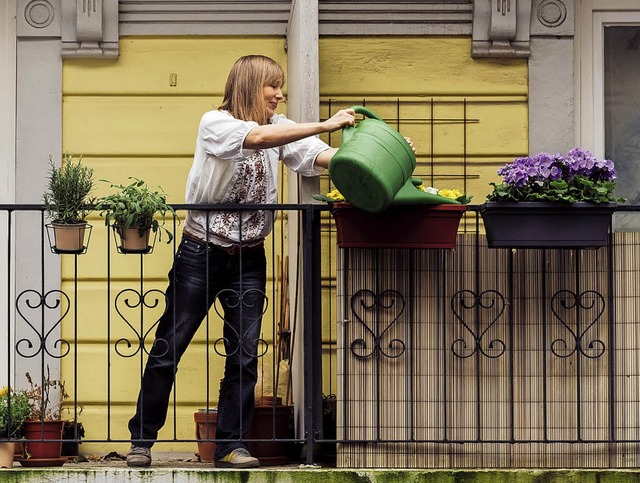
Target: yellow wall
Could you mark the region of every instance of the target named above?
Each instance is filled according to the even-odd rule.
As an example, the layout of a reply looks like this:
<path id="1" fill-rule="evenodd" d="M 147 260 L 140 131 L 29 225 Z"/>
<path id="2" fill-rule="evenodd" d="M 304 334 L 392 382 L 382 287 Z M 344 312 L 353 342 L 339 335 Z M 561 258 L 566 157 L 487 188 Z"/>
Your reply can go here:
<path id="1" fill-rule="evenodd" d="M 469 38 L 423 38 L 401 37 L 369 38 L 330 37 L 320 39 L 320 63 L 321 115 L 338 108 L 367 101 L 367 106 L 386 118 L 396 118 L 396 100 L 401 99 L 401 119 L 424 119 L 428 112 L 430 99 L 434 97 L 436 118 L 461 118 L 463 97 L 467 99 L 467 152 L 467 175 L 465 180 L 462 162 L 462 126 L 458 123 L 438 123 L 433 130 L 433 154 L 430 129 L 424 121 L 401 123 L 400 132 L 413 138 L 418 151 L 418 176 L 431 175 L 430 159 L 435 159 L 434 177 L 436 187 L 465 187 L 478 203 L 482 202 L 498 166 L 527 150 L 527 69 L 526 60 L 471 60 Z M 63 150 L 84 155 L 84 161 L 95 169 L 97 179 L 105 178 L 118 183 L 133 175 L 166 189 L 170 203 L 183 203 L 186 178 L 191 164 L 197 126 L 202 113 L 219 104 L 226 76 L 233 62 L 241 55 L 258 52 L 273 57 L 286 67 L 285 39 L 245 37 L 213 38 L 167 38 L 133 37 L 120 39 L 120 58 L 116 61 L 66 60 L 63 69 Z M 139 256 L 116 254 L 111 243 L 111 300 L 108 304 L 104 288 L 107 275 L 105 231 L 101 219 L 94 216 L 91 246 L 78 265 L 78 400 L 85 405 L 81 418 L 87 429 L 87 438 L 128 439 L 126 424 L 134 410 L 133 405 L 138 391 L 141 366 L 139 357 L 123 358 L 114 352 L 115 340 L 135 335 L 115 312 L 113 297 L 128 287 L 138 290 Z M 180 365 L 175 437 L 188 439 L 194 436 L 193 412 L 207 403 L 206 363 L 206 329 L 202 327 Z M 157 245 L 153 254 L 144 256 L 144 290 L 166 289 L 166 274 L 171 264 L 173 245 Z M 335 266 L 323 265 L 324 313 L 335 313 L 334 282 Z M 222 368 L 213 355 L 208 399 L 214 404 Z M 73 258 L 63 257 L 63 291 L 73 293 Z M 63 378 L 72 382 L 74 358 L 70 355 L 62 359 Z M 158 451 L 174 450 L 195 451 L 195 444 L 157 444 Z M 172 410 L 159 438 L 174 438 Z M 334 316 L 324 326 L 323 340 L 335 340 Z M 107 428 L 105 405 L 108 388 L 111 392 L 111 425 Z M 210 341 L 220 337 L 219 326 L 212 317 L 209 333 Z M 270 335 L 274 319 L 272 304 L 265 319 L 265 331 Z M 335 261 L 335 247 L 325 243 L 325 260 Z M 86 443 L 82 448 L 84 452 L 103 451 L 103 445 Z M 74 340 L 73 327 L 67 324 L 63 329 L 65 339 Z M 109 185 L 99 182 L 95 195 L 106 194 Z M 330 387 L 331 372 L 335 372 L 335 358 L 332 371 L 325 371 L 325 387 Z M 157 316 L 145 315 L 145 331 Z M 136 328 L 141 324 L 135 313 L 129 316 Z M 170 86 L 170 74 L 177 74 L 177 86 Z M 330 361 L 330 345 L 325 345 L 326 362 Z M 328 190 L 330 184 L 325 176 L 322 190 Z M 329 140 L 337 146 L 339 134 Z M 117 346 L 130 354 L 134 349 Z M 73 384 L 68 382 L 68 390 L 73 393 Z M 126 443 L 116 449 L 125 451 Z"/>
<path id="2" fill-rule="evenodd" d="M 489 192 L 489 182 L 498 180 L 496 169 L 513 158 L 528 153 L 527 59 L 471 59 L 470 54 L 470 38 L 444 37 L 381 37 L 365 39 L 357 37 L 328 37 L 320 39 L 320 87 L 323 103 L 322 115 L 328 115 L 328 99 L 332 100 L 332 111 L 365 101 L 368 107 L 395 126 L 398 100 L 400 104 L 400 132 L 414 141 L 417 153 L 416 175 L 430 180 L 432 154 L 435 161 L 434 186 L 441 188 L 463 188 L 474 197 L 473 203 L 482 203 Z M 463 163 L 465 125 L 459 121 L 464 118 L 464 100 L 466 100 L 466 130 L 467 170 L 465 181 Z M 436 118 L 432 133 L 428 117 Z M 339 136 L 332 136 L 332 141 L 339 143 Z M 431 115 L 431 98 L 434 102 L 434 109 Z"/>
<path id="3" fill-rule="evenodd" d="M 127 182 L 127 176 L 140 177 L 152 185 L 159 185 L 167 192 L 169 203 L 183 203 L 186 179 L 191 165 L 199 120 L 203 113 L 220 104 L 226 77 L 234 61 L 240 56 L 252 53 L 268 55 L 286 67 L 284 39 L 247 37 L 219 38 L 132 38 L 120 40 L 120 57 L 117 61 L 65 60 L 63 68 L 63 150 L 83 155 L 85 163 L 95 169 L 95 179 L 107 179 L 116 183 Z M 111 240 L 111 301 L 107 303 L 106 233 L 102 219 L 94 215 L 90 220 L 94 227 L 87 253 L 78 258 L 78 400 L 85 407 L 80 417 L 87 431 L 86 439 L 128 439 L 127 421 L 133 415 L 141 369 L 140 357 L 120 357 L 115 350 L 116 341 L 127 337 L 135 347 L 128 349 L 125 342 L 116 346 L 121 353 L 132 355 L 137 347 L 136 335 L 115 311 L 115 297 L 121 291 L 129 288 L 144 292 L 154 289 L 165 291 L 174 246 L 157 243 L 153 253 L 144 257 L 144 287 L 139 286 L 140 256 L 117 254 Z M 207 405 L 206 348 L 207 329 L 203 326 L 180 364 L 177 399 L 180 403 L 174 436 L 172 411 L 159 437 L 163 439 L 193 439 L 194 433 L 193 412 Z M 211 407 L 215 405 L 223 363 L 210 348 L 211 368 L 208 397 Z M 63 256 L 63 291 L 73 293 L 73 259 Z M 73 352 L 62 360 L 62 369 L 69 393 L 73 394 Z M 208 333 L 210 344 L 221 336 L 220 325 L 212 310 Z M 275 318 L 271 303 L 263 324 L 266 339 L 271 340 Z M 157 444 L 157 450 L 196 451 L 195 444 L 167 444 Z M 129 309 L 123 314 L 140 333 L 139 310 Z M 144 331 L 160 316 L 159 311 L 145 310 Z M 74 341 L 73 324 L 63 326 L 63 339 Z M 104 445 L 84 443 L 83 452 L 104 451 Z M 98 182 L 94 195 L 100 196 L 109 192 L 109 184 Z M 107 426 L 105 402 L 110 390 L 111 426 Z M 170 86 L 170 74 L 177 74 L 177 86 Z M 265 361 L 265 367 L 270 367 L 270 352 Z M 109 448 L 125 451 L 128 445 Z M 276 300 L 275 293 L 269 292 L 270 300 Z M 108 306 L 112 313 L 107 321 Z"/>
<path id="4" fill-rule="evenodd" d="M 525 59 L 471 59 L 471 38 L 441 37 L 331 37 L 320 38 L 320 80 L 321 118 L 341 108 L 364 104 L 414 141 L 417 157 L 416 176 L 422 177 L 425 183 L 441 188 L 457 188 L 473 196 L 472 203 L 482 203 L 489 192 L 489 182 L 498 180 L 496 169 L 513 158 L 528 153 L 527 63 Z M 335 392 L 335 361 L 329 358 L 336 337 L 335 262 L 335 230 L 328 212 L 324 218 L 323 243 L 323 266 L 323 314 L 330 310 L 331 316 L 323 326 L 325 369 L 331 362 L 333 370 L 324 370 L 323 386 Z M 340 132 L 322 138 L 336 147 L 340 145 Z M 332 188 L 328 175 L 321 176 L 321 192 L 327 192 Z M 475 217 L 469 214 L 466 218 L 470 230 L 475 230 Z M 435 121 L 432 127 L 428 119 L 433 117 Z M 466 108 L 467 124 L 463 123 Z M 465 136 L 466 140 L 466 171 L 465 166 Z"/>

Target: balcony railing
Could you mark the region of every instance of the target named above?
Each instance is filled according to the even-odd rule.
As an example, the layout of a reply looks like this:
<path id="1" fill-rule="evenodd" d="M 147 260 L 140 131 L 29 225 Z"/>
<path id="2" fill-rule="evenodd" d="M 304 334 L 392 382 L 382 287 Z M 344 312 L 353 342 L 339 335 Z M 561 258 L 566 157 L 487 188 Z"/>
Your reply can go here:
<path id="1" fill-rule="evenodd" d="M 621 467 L 634 466 L 640 435 L 640 417 L 637 412 L 640 342 L 637 327 L 640 296 L 640 239 L 637 233 L 611 233 L 608 246 L 595 250 L 516 250 L 487 248 L 474 207 L 470 207 L 454 250 L 336 249 L 328 207 L 317 205 L 206 206 L 174 205 L 179 216 L 166 225 L 178 236 L 168 245 L 157 241 L 151 254 L 118 254 L 113 233 L 96 218 L 86 254 L 56 255 L 50 249 L 42 207 L 34 205 L 2 205 L 0 213 L 5 280 L 2 312 L 6 314 L 2 378 L 16 387 L 27 387 L 26 372 L 39 384 L 48 370 L 64 381 L 70 398 L 65 400 L 63 418 L 83 422 L 86 432 L 83 444 L 109 448 L 104 443 L 129 443 L 127 421 L 134 413 L 140 382 L 164 303 L 167 277 L 181 234 L 180 218 L 188 208 L 212 212 L 264 209 L 274 214 L 275 229 L 266 241 L 267 283 L 261 333 L 257 342 L 258 394 L 281 396 L 265 405 L 266 433 L 248 432 L 246 441 L 259 445 L 278 442 L 288 458 L 358 467 L 471 467 Z M 224 313 L 214 302 L 179 366 L 166 423 L 156 442 L 182 446 L 202 453 L 214 439 L 215 431 L 194 424 L 214 414 L 225 356 Z M 279 405 L 291 407 L 283 417 L 278 412 Z M 285 418 L 284 433 L 275 428 Z M 637 211 L 637 207 L 621 207 L 620 211 Z"/>

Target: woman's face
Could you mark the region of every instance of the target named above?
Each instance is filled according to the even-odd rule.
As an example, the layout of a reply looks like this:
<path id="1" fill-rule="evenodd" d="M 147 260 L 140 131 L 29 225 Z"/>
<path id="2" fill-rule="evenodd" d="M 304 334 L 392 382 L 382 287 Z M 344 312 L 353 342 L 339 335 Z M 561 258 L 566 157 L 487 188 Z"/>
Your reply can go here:
<path id="1" fill-rule="evenodd" d="M 280 101 L 283 100 L 282 87 L 281 85 L 269 85 L 264 87 L 263 88 L 263 96 L 269 113 L 269 117 L 273 116 L 277 108 Z"/>

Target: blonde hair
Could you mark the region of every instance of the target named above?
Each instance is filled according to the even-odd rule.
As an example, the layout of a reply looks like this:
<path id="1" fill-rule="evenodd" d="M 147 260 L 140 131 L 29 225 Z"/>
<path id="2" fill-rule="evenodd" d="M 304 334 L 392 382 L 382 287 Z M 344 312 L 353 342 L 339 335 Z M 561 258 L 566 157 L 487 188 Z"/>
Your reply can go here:
<path id="1" fill-rule="evenodd" d="M 261 125 L 268 123 L 270 119 L 266 103 L 263 96 L 263 87 L 270 85 L 282 86 L 285 80 L 284 71 L 280 65 L 271 58 L 260 55 L 249 55 L 240 58 L 236 61 L 229 73 L 225 87 L 223 102 L 218 109 L 230 112 L 234 117 L 247 121 L 254 121 Z"/>

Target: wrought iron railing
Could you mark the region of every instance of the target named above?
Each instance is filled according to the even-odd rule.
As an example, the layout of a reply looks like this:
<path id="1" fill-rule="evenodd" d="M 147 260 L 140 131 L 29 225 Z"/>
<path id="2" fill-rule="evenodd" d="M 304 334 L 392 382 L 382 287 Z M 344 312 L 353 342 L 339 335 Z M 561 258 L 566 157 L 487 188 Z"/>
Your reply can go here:
<path id="1" fill-rule="evenodd" d="M 263 373 L 259 384 L 290 377 L 283 403 L 295 409 L 284 418 L 298 429 L 276 434 L 276 400 L 270 401 L 266 426 L 272 428 L 271 436 L 247 435 L 247 443 L 281 443 L 288 459 L 300 458 L 307 463 L 336 461 L 340 466 L 632 466 L 636 460 L 625 455 L 640 442 L 637 396 L 640 339 L 636 332 L 640 294 L 640 238 L 637 233 L 611 233 L 608 246 L 595 250 L 516 250 L 487 248 L 475 208 L 471 206 L 454 250 L 336 249 L 327 206 L 314 205 L 212 206 L 174 205 L 179 217 L 187 210 L 272 210 L 277 228 L 266 244 L 269 278 L 261 332 L 254 354 Z M 159 315 L 163 312 L 166 277 L 182 231 L 177 217 L 167 225 L 179 236 L 169 245 L 156 244 L 152 254 L 117 254 L 112 234 L 95 219 L 90 247 L 82 254 L 57 256 L 49 248 L 42 207 L 34 205 L 1 205 L 6 271 L 2 310 L 6 315 L 2 376 L 17 388 L 26 386 L 23 375 L 30 371 L 41 383 L 48 367 L 67 384 L 66 419 L 86 422 L 84 443 L 128 443 L 127 418 L 132 415 L 145 361 L 149 356 Z M 168 420 L 157 442 L 196 446 L 215 442 L 213 430 L 199 431 L 194 439 L 192 415 L 214 413 L 224 357 L 223 312 L 209 311 L 177 374 Z M 300 216 L 299 267 L 288 278 L 301 288 L 284 304 L 279 265 L 286 255 L 283 243 L 288 221 Z M 38 234 L 38 242 L 22 242 L 25 233 Z M 285 354 L 291 371 L 279 370 Z M 284 313 L 292 314 L 290 325 L 283 325 Z M 636 211 L 636 207 L 620 207 L 620 211 Z M 76 431 L 69 441 L 81 440 Z"/>

